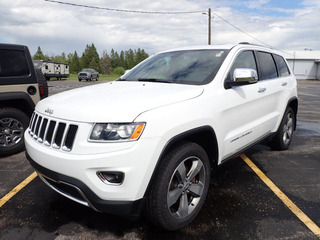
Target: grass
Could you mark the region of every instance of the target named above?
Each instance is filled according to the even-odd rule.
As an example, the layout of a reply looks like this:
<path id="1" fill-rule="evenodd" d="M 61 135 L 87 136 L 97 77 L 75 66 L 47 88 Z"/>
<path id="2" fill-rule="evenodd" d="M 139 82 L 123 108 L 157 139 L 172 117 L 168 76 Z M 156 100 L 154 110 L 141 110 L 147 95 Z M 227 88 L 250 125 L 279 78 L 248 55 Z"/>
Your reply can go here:
<path id="1" fill-rule="evenodd" d="M 117 79 L 122 75 L 114 74 L 99 74 L 99 81 L 112 81 Z M 71 75 L 67 78 L 62 79 L 64 80 L 78 80 L 78 78 L 77 74 L 69 74 Z M 52 78 L 52 80 L 55 80 L 55 78 Z"/>

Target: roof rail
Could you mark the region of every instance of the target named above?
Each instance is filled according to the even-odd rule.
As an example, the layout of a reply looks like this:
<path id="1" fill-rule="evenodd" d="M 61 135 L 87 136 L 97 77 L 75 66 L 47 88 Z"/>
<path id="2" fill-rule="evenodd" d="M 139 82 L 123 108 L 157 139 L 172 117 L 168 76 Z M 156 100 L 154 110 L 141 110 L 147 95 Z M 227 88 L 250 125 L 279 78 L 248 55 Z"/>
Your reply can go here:
<path id="1" fill-rule="evenodd" d="M 256 46 L 268 48 L 272 49 L 276 49 L 271 46 L 258 44 L 246 42 L 241 42 L 238 44 L 249 45 Z"/>

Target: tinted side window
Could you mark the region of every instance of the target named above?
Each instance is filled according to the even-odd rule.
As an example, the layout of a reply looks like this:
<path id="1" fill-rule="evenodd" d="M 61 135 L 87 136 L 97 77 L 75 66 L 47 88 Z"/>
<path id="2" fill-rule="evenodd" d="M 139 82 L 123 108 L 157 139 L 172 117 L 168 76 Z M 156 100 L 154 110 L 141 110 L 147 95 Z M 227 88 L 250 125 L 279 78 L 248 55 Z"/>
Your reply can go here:
<path id="1" fill-rule="evenodd" d="M 0 49 L 0 77 L 28 76 L 30 73 L 27 61 L 25 55 L 26 54 L 22 51 L 12 50 L 6 50 Z"/>
<path id="2" fill-rule="evenodd" d="M 278 76 L 276 66 L 272 56 L 270 53 L 262 52 L 257 52 L 258 58 L 259 58 L 260 68 L 260 74 L 261 80 L 276 78 Z"/>
<path id="3" fill-rule="evenodd" d="M 289 70 L 287 65 L 282 57 L 278 55 L 274 55 L 275 60 L 277 65 L 279 76 L 282 77 L 290 75 Z"/>
<path id="4" fill-rule="evenodd" d="M 243 51 L 237 56 L 228 74 L 227 80 L 233 80 L 233 73 L 236 68 L 248 68 L 253 69 L 257 71 L 257 68 L 255 59 L 253 51 Z"/>

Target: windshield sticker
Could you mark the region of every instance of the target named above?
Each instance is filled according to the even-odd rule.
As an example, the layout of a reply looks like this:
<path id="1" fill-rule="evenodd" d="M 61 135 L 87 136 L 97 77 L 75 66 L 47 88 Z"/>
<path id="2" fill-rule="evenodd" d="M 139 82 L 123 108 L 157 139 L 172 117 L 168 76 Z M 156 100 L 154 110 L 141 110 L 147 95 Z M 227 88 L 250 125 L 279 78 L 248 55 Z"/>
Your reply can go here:
<path id="1" fill-rule="evenodd" d="M 221 51 L 218 53 L 216 53 L 215 57 L 221 57 L 224 52 L 225 51 Z"/>

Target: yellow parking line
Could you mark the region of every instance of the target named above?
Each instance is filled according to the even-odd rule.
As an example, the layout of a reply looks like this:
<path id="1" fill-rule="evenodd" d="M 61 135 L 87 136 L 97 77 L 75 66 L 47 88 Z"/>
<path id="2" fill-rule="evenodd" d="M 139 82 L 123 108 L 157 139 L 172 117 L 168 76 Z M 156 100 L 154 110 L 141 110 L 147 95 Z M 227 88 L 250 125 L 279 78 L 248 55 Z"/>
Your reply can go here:
<path id="1" fill-rule="evenodd" d="M 278 188 L 254 163 L 246 156 L 246 155 L 242 154 L 240 156 L 246 163 L 259 177 L 278 197 L 302 222 L 318 237 L 320 238 L 320 228 L 303 212 Z"/>
<path id="2" fill-rule="evenodd" d="M 18 185 L 7 194 L 3 197 L 0 200 L 0 208 L 16 194 L 28 184 L 37 176 L 37 173 L 35 172 L 34 171 L 31 175 L 24 180 Z"/>

